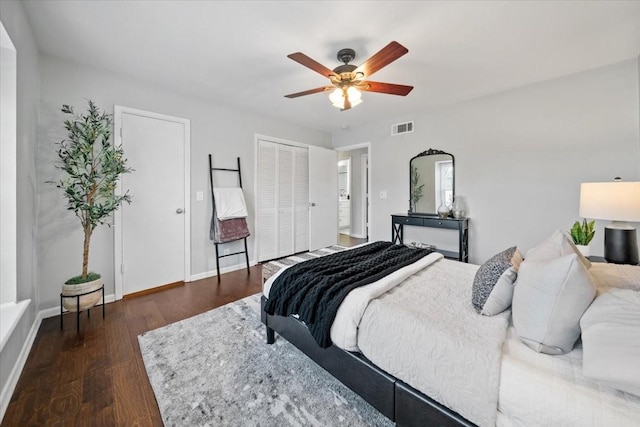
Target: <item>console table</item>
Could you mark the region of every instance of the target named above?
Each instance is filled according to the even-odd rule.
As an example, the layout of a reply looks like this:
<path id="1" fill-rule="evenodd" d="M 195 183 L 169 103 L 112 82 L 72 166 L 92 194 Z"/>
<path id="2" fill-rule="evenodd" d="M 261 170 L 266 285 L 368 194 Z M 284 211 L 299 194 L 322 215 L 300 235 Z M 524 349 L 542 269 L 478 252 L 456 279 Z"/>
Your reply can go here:
<path id="1" fill-rule="evenodd" d="M 436 249 L 436 251 L 442 253 L 445 257 L 455 259 L 464 262 L 468 262 L 468 218 L 448 218 L 444 219 L 431 216 L 425 216 L 401 214 L 392 214 L 392 242 L 398 244 L 403 244 L 403 231 L 405 225 L 411 226 L 458 230 L 458 252 Z"/>

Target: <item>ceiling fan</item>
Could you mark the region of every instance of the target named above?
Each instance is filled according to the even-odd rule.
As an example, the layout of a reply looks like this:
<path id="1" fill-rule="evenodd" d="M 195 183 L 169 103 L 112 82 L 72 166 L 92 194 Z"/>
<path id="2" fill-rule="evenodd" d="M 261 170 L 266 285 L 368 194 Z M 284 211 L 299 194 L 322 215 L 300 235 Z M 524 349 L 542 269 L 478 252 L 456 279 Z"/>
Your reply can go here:
<path id="1" fill-rule="evenodd" d="M 360 91 L 365 91 L 405 96 L 414 88 L 410 86 L 365 80 L 379 70 L 407 53 L 408 49 L 397 42 L 394 40 L 358 67 L 349 63 L 355 58 L 355 50 L 347 48 L 341 49 L 336 56 L 343 64 L 331 70 L 300 52 L 293 53 L 287 56 L 297 62 L 326 77 L 331 81 L 331 85 L 321 87 L 287 95 L 284 97 L 293 98 L 333 90 L 330 96 L 332 103 L 342 111 L 347 110 L 362 102 Z"/>

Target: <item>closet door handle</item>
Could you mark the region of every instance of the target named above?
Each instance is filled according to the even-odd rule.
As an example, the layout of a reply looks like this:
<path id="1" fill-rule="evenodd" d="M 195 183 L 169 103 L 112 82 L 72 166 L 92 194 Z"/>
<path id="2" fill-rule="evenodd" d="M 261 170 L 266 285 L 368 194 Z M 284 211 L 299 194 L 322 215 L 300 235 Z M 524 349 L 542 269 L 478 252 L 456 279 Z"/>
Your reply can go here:
<path id="1" fill-rule="evenodd" d="M 177 208 L 176 211 L 177 214 L 181 214 L 185 211 L 181 208 Z"/>
<path id="2" fill-rule="evenodd" d="M 312 207 L 315 207 L 316 205 L 316 203 L 312 202 L 308 204 Z"/>

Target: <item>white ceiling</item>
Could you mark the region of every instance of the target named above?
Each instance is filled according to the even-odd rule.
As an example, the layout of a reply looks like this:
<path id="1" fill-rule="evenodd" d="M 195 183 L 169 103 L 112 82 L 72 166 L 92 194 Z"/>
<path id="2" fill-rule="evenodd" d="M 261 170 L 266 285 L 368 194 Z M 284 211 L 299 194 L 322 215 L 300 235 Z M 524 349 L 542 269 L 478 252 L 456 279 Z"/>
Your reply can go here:
<path id="1" fill-rule="evenodd" d="M 231 105 L 260 114 L 331 132 L 341 128 L 424 110 L 637 57 L 640 53 L 640 1 L 334 1 L 87 1 L 29 0 L 24 2 L 40 50 L 45 53 L 125 74 L 184 93 Z M 329 80 L 286 57 L 290 53 L 300 51 L 331 69 L 339 65 L 336 54 L 339 49 L 349 47 L 356 50 L 355 65 L 360 64 L 394 39 L 408 48 L 409 53 L 378 72 L 372 80 L 415 86 L 407 97 L 370 93 L 363 93 L 363 104 L 343 113 L 331 105 L 326 94 L 316 94 L 289 100 L 284 95 L 325 85 Z"/>

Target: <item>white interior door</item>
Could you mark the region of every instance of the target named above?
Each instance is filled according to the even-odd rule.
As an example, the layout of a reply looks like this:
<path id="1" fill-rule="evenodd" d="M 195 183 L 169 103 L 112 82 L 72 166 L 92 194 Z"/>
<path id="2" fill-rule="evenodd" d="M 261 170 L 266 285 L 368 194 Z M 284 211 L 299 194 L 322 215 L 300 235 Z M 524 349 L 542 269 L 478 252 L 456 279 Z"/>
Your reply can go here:
<path id="1" fill-rule="evenodd" d="M 188 169 L 190 124 L 187 120 L 120 107 L 115 110 L 122 132 L 116 131 L 133 172 L 122 177 L 121 188 L 129 191 L 132 196 L 132 203 L 121 207 L 116 232 L 116 297 L 120 298 L 125 295 L 172 283 L 189 280 L 189 181 Z"/>
<path id="2" fill-rule="evenodd" d="M 313 250 L 337 244 L 338 214 L 338 155 L 337 151 L 309 145 L 309 200 L 310 204 L 309 215 L 309 250 Z"/>

